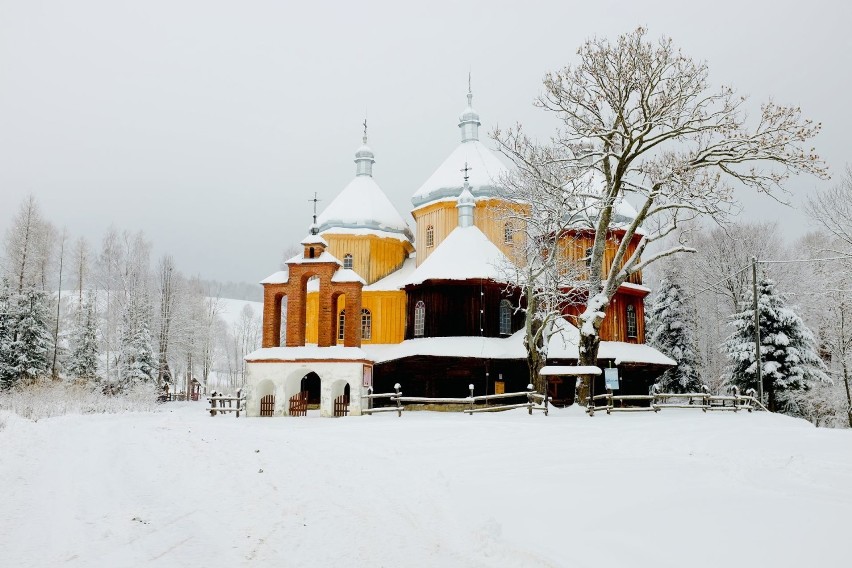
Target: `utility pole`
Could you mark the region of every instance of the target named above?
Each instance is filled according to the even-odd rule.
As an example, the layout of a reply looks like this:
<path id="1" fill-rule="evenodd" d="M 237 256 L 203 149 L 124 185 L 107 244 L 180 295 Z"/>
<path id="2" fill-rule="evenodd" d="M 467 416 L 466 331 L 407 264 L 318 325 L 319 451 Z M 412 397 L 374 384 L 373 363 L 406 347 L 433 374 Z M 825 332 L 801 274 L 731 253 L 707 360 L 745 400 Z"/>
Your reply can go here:
<path id="1" fill-rule="evenodd" d="M 755 354 L 757 382 L 758 386 L 759 399 L 762 405 L 764 398 L 762 378 L 762 365 L 760 347 L 760 331 L 759 327 L 760 323 L 758 309 L 757 276 L 757 261 L 755 256 L 752 256 L 753 294 L 754 328 Z"/>

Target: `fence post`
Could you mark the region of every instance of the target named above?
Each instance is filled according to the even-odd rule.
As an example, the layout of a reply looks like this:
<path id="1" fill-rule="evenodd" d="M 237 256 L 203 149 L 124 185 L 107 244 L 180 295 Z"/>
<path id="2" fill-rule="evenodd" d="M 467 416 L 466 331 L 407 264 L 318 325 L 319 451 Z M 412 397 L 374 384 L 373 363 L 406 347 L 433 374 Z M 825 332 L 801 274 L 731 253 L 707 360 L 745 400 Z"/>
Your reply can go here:
<path id="1" fill-rule="evenodd" d="M 473 384 L 469 384 L 469 395 L 471 400 L 470 401 L 470 410 L 473 411 L 474 409 L 474 403 L 473 399 L 474 393 L 474 386 Z M 472 417 L 472 412 L 470 414 Z M 487 391 L 486 394 L 487 396 Z"/>
<path id="2" fill-rule="evenodd" d="M 368 397 L 367 408 L 370 411 L 373 407 L 373 398 L 372 400 L 373 389 L 371 385 L 367 390 Z"/>
<path id="3" fill-rule="evenodd" d="M 241 399 L 241 390 L 243 389 L 239 389 L 236 391 L 237 403 L 236 418 L 239 418 L 240 414 L 242 400 Z"/>
<path id="4" fill-rule="evenodd" d="M 752 398 L 752 399 L 756 399 L 757 393 L 757 392 L 754 388 L 750 388 L 746 391 L 746 395 Z M 749 401 L 747 406 L 748 412 L 751 412 L 753 406 L 752 401 Z"/>
<path id="5" fill-rule="evenodd" d="M 706 384 L 702 384 L 701 389 L 703 396 L 702 400 L 704 404 L 704 413 L 710 406 L 710 389 Z"/>
<path id="6" fill-rule="evenodd" d="M 731 390 L 732 394 L 734 398 L 734 411 L 738 413 L 739 407 L 739 389 L 736 385 L 732 385 Z"/>
<path id="7" fill-rule="evenodd" d="M 400 398 L 401 398 L 401 386 L 398 382 L 394 386 L 396 393 L 396 397 L 398 417 L 401 417 L 402 410 L 402 406 Z"/>

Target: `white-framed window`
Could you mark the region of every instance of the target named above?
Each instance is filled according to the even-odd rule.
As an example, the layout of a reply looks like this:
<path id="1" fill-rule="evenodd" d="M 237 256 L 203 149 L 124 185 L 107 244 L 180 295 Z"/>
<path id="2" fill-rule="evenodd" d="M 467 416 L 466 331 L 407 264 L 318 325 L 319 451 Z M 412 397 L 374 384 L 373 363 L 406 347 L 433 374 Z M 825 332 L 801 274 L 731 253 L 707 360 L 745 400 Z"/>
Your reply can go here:
<path id="1" fill-rule="evenodd" d="M 415 306 L 414 315 L 414 337 L 420 337 L 424 336 L 425 328 L 425 303 L 422 301 L 418 301 Z"/>
<path id="2" fill-rule="evenodd" d="M 343 265 L 344 269 L 352 269 L 353 265 L 353 258 L 351 254 L 347 253 L 344 257 L 343 261 Z"/>
<path id="3" fill-rule="evenodd" d="M 504 243 L 509 245 L 513 244 L 513 240 L 514 230 L 511 222 L 506 222 L 504 226 Z"/>
<path id="4" fill-rule="evenodd" d="M 340 311 L 338 319 L 338 341 L 343 341 L 345 336 L 344 334 L 345 324 L 345 309 Z"/>
<path id="5" fill-rule="evenodd" d="M 509 300 L 504 299 L 500 302 L 499 317 L 499 333 L 502 334 L 507 335 L 511 334 L 511 326 L 512 306 Z"/>
<path id="6" fill-rule="evenodd" d="M 371 313 L 368 309 L 364 308 L 361 311 L 361 335 L 363 340 L 371 340 Z"/>
<path id="7" fill-rule="evenodd" d="M 635 307 L 630 303 L 626 308 L 626 318 L 627 338 L 637 338 L 637 319 Z"/>
<path id="8" fill-rule="evenodd" d="M 426 247 L 434 247 L 434 227 L 430 224 L 426 229 Z"/>

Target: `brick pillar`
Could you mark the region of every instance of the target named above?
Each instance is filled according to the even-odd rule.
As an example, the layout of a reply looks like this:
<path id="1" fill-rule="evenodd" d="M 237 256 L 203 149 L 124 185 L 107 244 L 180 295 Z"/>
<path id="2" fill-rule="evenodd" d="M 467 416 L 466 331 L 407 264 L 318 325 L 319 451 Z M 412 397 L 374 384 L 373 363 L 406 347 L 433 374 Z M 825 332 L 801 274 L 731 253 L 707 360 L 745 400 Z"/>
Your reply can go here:
<path id="1" fill-rule="evenodd" d="M 318 347 L 326 347 L 335 345 L 336 341 L 336 337 L 334 337 L 334 319 L 336 316 L 335 302 L 332 301 L 334 295 L 329 277 L 324 275 L 320 277 L 320 287 L 318 301 Z"/>
<path id="2" fill-rule="evenodd" d="M 360 347 L 362 342 L 361 331 L 361 311 L 362 307 L 361 288 L 360 283 L 353 285 L 347 285 L 343 290 L 346 300 L 346 311 L 344 341 L 344 346 L 349 347 Z"/>
<path id="3" fill-rule="evenodd" d="M 263 332 L 262 347 L 276 347 L 280 346 L 281 306 L 281 287 L 273 285 L 264 285 L 264 297 L 263 320 L 262 328 Z"/>
<path id="4" fill-rule="evenodd" d="M 286 344 L 288 347 L 305 346 L 306 293 L 303 286 L 300 285 L 297 279 L 291 277 L 291 292 L 288 296 L 287 317 L 287 327 Z M 294 285 L 293 280 L 297 280 Z"/>

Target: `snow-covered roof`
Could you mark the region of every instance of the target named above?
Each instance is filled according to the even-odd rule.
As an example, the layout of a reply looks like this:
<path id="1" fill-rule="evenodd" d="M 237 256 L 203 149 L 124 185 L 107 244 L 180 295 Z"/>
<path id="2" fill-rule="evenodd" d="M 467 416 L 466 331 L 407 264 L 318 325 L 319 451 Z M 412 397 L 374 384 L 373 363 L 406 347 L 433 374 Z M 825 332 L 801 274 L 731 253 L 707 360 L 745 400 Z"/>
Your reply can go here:
<path id="1" fill-rule="evenodd" d="M 324 230 L 322 234 L 326 236 L 337 235 L 372 235 L 385 238 L 393 238 L 401 241 L 412 242 L 408 234 L 400 233 L 393 233 L 382 230 L 360 227 L 341 227 L 335 226 Z"/>
<path id="2" fill-rule="evenodd" d="M 304 264 L 321 263 L 334 262 L 342 266 L 342 262 L 327 251 L 323 251 L 323 253 L 314 258 L 305 258 L 303 254 L 299 254 L 287 260 L 285 264 Z"/>
<path id="3" fill-rule="evenodd" d="M 313 343 L 305 346 L 291 347 L 278 347 L 262 348 L 255 351 L 246 356 L 246 361 L 289 361 L 312 360 L 371 360 L 371 357 L 360 348 L 339 346 L 319 347 Z"/>
<path id="4" fill-rule="evenodd" d="M 415 356 L 489 358 L 492 359 L 526 359 L 526 353 L 523 342 L 525 332 L 521 330 L 508 337 L 500 338 L 467 336 L 461 337 L 443 337 L 410 339 L 398 344 L 364 344 L 362 348 L 376 363 Z M 640 363 L 667 366 L 672 366 L 677 363 L 649 345 L 619 342 L 601 341 L 598 359 L 613 359 L 616 365 L 624 363 Z M 578 359 L 579 353 L 578 345 L 579 335 L 578 329 L 563 319 L 556 323 L 554 334 L 550 338 L 548 355 L 548 359 Z"/>
<path id="5" fill-rule="evenodd" d="M 601 368 L 593 366 L 575 366 L 549 365 L 540 369 L 539 375 L 564 376 L 589 375 L 601 375 Z"/>
<path id="6" fill-rule="evenodd" d="M 305 245 L 320 244 L 328 247 L 328 243 L 318 234 L 314 235 L 315 234 L 310 234 L 304 238 L 299 244 Z"/>
<path id="7" fill-rule="evenodd" d="M 478 140 L 468 140 L 459 145 L 412 196 L 412 203 L 415 208 L 446 197 L 456 198 L 463 189 L 463 177 L 461 172 L 466 163 L 469 168 L 469 183 L 474 197 L 486 197 L 494 195 L 497 189 L 501 175 L 507 172 L 507 168 L 486 145 Z"/>
<path id="8" fill-rule="evenodd" d="M 319 215 L 317 221 L 321 233 L 328 233 L 337 228 L 350 229 L 367 229 L 399 235 L 413 242 L 413 236 L 408 225 L 373 178 L 368 175 L 357 175 Z"/>
<path id="9" fill-rule="evenodd" d="M 412 274 L 416 268 L 416 258 L 410 257 L 404 261 L 402 267 L 370 285 L 363 288 L 363 291 L 385 291 L 400 290 L 404 288 Z"/>
<path id="10" fill-rule="evenodd" d="M 414 272 L 406 284 L 419 284 L 428 280 L 458 280 L 483 279 L 500 280 L 501 267 L 509 262 L 504 253 L 475 226 L 456 227 Z"/>
<path id="11" fill-rule="evenodd" d="M 344 268 L 339 268 L 333 275 L 330 282 L 337 283 L 359 282 L 365 286 L 366 281 L 353 270 Z"/>
<path id="12" fill-rule="evenodd" d="M 274 273 L 260 281 L 260 284 L 286 284 L 289 280 L 289 272 L 286 270 L 282 270 Z"/>

